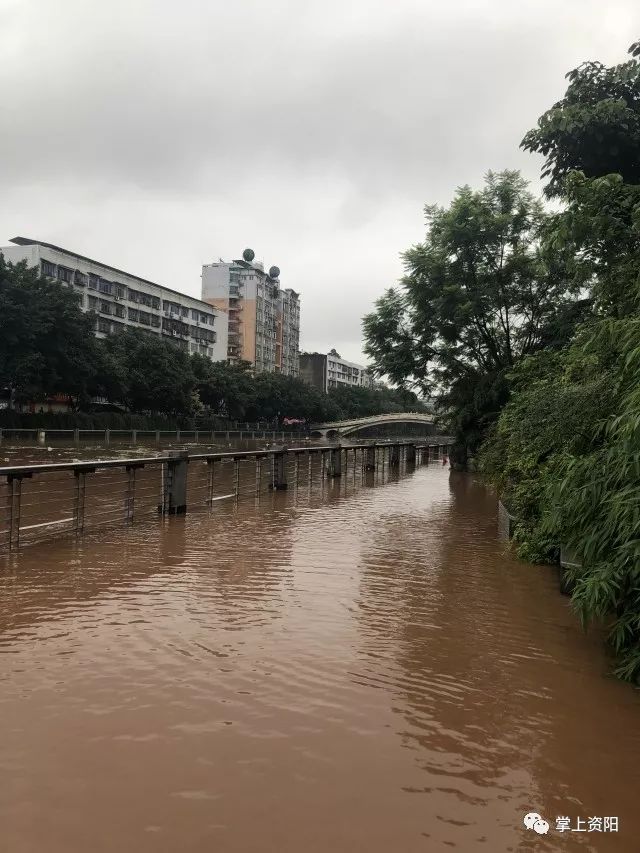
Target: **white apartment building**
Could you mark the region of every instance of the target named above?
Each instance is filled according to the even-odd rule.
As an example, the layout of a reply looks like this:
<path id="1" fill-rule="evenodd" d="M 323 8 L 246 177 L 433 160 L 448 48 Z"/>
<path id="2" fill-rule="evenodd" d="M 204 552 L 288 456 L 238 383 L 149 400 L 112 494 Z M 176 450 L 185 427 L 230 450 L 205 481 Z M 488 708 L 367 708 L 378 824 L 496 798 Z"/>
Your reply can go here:
<path id="1" fill-rule="evenodd" d="M 200 300 L 54 245 L 25 237 L 17 237 L 10 240 L 13 245 L 0 249 L 6 260 L 14 264 L 25 260 L 29 266 L 38 267 L 41 274 L 55 280 L 75 291 L 82 311 L 95 313 L 95 333 L 97 337 L 104 337 L 121 329 L 132 328 L 166 339 L 187 352 L 201 354 L 215 361 L 227 360 L 227 314 Z"/>
<path id="2" fill-rule="evenodd" d="M 348 361 L 340 356 L 333 348 L 327 355 L 327 380 L 328 388 L 338 387 L 341 385 L 361 387 L 371 387 L 372 383 L 372 377 L 370 371 L 365 367 L 359 364 Z"/>
<path id="3" fill-rule="evenodd" d="M 254 260 L 254 252 L 249 248 L 243 252 L 243 258 L 229 262 L 221 261 L 202 266 L 202 299 L 211 305 L 229 314 L 228 352 L 229 362 L 248 361 L 254 366 L 256 372 L 278 372 L 291 376 L 299 376 L 299 347 L 300 313 L 299 294 L 291 289 L 281 289 L 279 280 L 280 270 L 273 265 L 266 273 L 262 263 Z"/>
<path id="4" fill-rule="evenodd" d="M 301 353 L 300 358 L 300 375 L 305 381 L 326 392 L 333 388 L 348 386 L 373 388 L 373 377 L 369 369 L 361 365 L 342 358 L 333 348 L 329 353 Z"/>

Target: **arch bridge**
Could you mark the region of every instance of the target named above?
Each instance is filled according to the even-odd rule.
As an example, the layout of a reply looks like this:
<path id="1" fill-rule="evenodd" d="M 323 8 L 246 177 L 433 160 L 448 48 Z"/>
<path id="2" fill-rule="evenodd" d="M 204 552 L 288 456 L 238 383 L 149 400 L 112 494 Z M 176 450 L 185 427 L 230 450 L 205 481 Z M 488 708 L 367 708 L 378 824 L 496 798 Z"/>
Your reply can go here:
<path id="1" fill-rule="evenodd" d="M 384 431 L 397 436 L 409 431 L 413 435 L 419 434 L 424 435 L 434 434 L 434 416 L 430 414 L 412 412 L 414 413 L 400 413 L 384 414 L 355 419 L 315 424 L 311 425 L 311 437 L 331 438 L 335 437 L 360 434 L 361 438 L 364 432 Z"/>

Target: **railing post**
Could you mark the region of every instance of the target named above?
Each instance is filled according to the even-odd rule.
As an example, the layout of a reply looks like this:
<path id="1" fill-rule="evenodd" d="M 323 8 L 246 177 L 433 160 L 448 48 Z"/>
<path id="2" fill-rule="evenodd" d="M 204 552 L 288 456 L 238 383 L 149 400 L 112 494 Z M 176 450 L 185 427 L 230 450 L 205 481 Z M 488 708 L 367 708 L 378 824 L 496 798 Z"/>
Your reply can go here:
<path id="1" fill-rule="evenodd" d="M 104 442 L 106 446 L 109 446 L 110 442 L 110 431 L 109 429 L 105 429 Z"/>
<path id="2" fill-rule="evenodd" d="M 8 541 L 9 550 L 19 547 L 20 537 L 21 497 L 22 475 L 9 475 L 8 480 L 9 489 L 7 499 L 8 521 L 9 534 Z"/>
<path id="3" fill-rule="evenodd" d="M 137 430 L 135 429 L 133 430 L 132 431 L 132 444 L 135 445 L 137 444 Z"/>
<path id="4" fill-rule="evenodd" d="M 234 458 L 234 497 L 237 502 L 239 495 L 239 460 Z"/>
<path id="5" fill-rule="evenodd" d="M 271 490 L 286 490 L 288 486 L 286 476 L 286 450 L 280 452 L 276 452 L 273 456 L 273 469 L 272 482 L 270 486 Z"/>
<path id="6" fill-rule="evenodd" d="M 329 456 L 329 466 L 327 474 L 328 478 L 337 478 L 341 477 L 342 471 L 342 448 L 338 445 L 337 447 L 331 448 Z"/>
<path id="7" fill-rule="evenodd" d="M 76 427 L 74 430 L 74 444 L 78 446 L 80 439 L 80 430 Z"/>
<path id="8" fill-rule="evenodd" d="M 196 430 L 195 433 L 195 442 L 196 444 L 199 443 L 199 430 Z"/>
<path id="9" fill-rule="evenodd" d="M 389 467 L 398 467 L 400 462 L 400 456 L 399 449 L 400 451 L 399 445 L 395 444 L 390 446 L 389 451 Z"/>
<path id="10" fill-rule="evenodd" d="M 75 489 L 73 513 L 74 525 L 74 531 L 77 536 L 83 532 L 84 526 L 85 504 L 86 480 L 86 470 L 75 470 L 74 474 L 76 482 Z"/>
<path id="11" fill-rule="evenodd" d="M 169 454 L 171 458 L 165 464 L 164 490 L 161 510 L 163 514 L 185 514 L 187 510 L 187 489 L 188 451 L 177 451 Z"/>
<path id="12" fill-rule="evenodd" d="M 127 492 L 125 500 L 125 521 L 130 524 L 133 523 L 134 518 L 135 496 L 135 491 L 136 469 L 143 466 L 134 464 L 125 466 L 128 477 L 127 488 Z"/>
<path id="13" fill-rule="evenodd" d="M 365 471 L 375 471 L 376 465 L 376 446 L 375 444 L 366 448 L 366 454 Z"/>
<path id="14" fill-rule="evenodd" d="M 256 464 L 255 473 L 255 485 L 256 495 L 260 494 L 261 478 L 261 461 L 262 463 L 261 457 L 256 457 L 255 460 Z"/>
<path id="15" fill-rule="evenodd" d="M 159 446 L 160 444 L 160 431 L 158 430 L 156 430 L 155 437 L 156 445 Z"/>
<path id="16" fill-rule="evenodd" d="M 215 460 L 211 459 L 207 459 L 207 503 L 211 506 L 213 502 L 214 484 L 214 466 Z"/>
<path id="17" fill-rule="evenodd" d="M 38 445 L 44 445 L 46 441 L 46 434 L 45 430 L 38 430 L 37 435 L 37 441 Z"/>
<path id="18" fill-rule="evenodd" d="M 0 429 L 0 446 L 2 443 L 3 435 L 3 431 L 1 427 Z"/>

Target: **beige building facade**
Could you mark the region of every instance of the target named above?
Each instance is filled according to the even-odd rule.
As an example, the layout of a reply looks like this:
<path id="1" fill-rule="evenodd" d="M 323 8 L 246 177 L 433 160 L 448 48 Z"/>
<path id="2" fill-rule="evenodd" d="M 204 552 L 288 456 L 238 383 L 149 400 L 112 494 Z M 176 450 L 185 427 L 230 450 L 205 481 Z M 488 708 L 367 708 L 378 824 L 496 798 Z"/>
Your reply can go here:
<path id="1" fill-rule="evenodd" d="M 246 249 L 241 259 L 226 262 L 222 260 L 202 266 L 202 300 L 228 314 L 228 358 L 230 362 L 249 361 L 257 372 L 276 372 L 291 376 L 299 376 L 299 352 L 300 306 L 299 294 L 291 289 L 281 289 L 279 280 L 280 270 L 274 266 L 266 273 L 262 263 L 255 261 L 253 250 Z"/>

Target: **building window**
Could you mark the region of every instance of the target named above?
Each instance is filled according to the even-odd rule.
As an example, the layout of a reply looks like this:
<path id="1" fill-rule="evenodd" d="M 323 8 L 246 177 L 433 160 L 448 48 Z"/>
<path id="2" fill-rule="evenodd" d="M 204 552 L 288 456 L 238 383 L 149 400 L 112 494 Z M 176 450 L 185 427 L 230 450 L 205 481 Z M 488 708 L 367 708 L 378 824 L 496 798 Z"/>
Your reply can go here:
<path id="1" fill-rule="evenodd" d="M 137 309 L 129 308 L 128 309 L 128 319 L 133 322 L 138 322 L 139 316 L 139 312 Z"/>
<path id="2" fill-rule="evenodd" d="M 95 290 L 99 289 L 98 288 L 99 277 L 97 275 L 90 273 L 89 276 L 89 281 L 88 285 L 89 289 Z"/>
<path id="3" fill-rule="evenodd" d="M 97 321 L 97 331 L 102 333 L 109 334 L 111 330 L 111 324 L 106 320 L 98 316 Z"/>
<path id="4" fill-rule="evenodd" d="M 124 318 L 125 316 L 125 307 L 119 304 L 115 306 L 115 314 L 117 317 Z"/>
<path id="5" fill-rule="evenodd" d="M 115 289 L 115 295 L 119 298 L 125 298 L 126 294 L 126 289 L 124 286 L 117 283 L 114 283 Z"/>
<path id="6" fill-rule="evenodd" d="M 80 271 L 76 270 L 74 276 L 74 285 L 85 287 L 87 284 L 87 276 Z"/>
<path id="7" fill-rule="evenodd" d="M 48 261 L 42 260 L 41 264 L 42 276 L 56 277 L 56 265 Z"/>
<path id="8" fill-rule="evenodd" d="M 102 293 L 111 295 L 113 292 L 113 284 L 105 279 L 100 278 L 98 284 L 98 290 Z"/>
<path id="9" fill-rule="evenodd" d="M 97 310 L 98 306 L 98 299 L 94 296 L 88 296 L 88 306 L 90 310 Z"/>
<path id="10" fill-rule="evenodd" d="M 72 279 L 72 270 L 63 266 L 58 265 L 58 278 L 59 280 L 67 283 L 71 283 Z"/>

